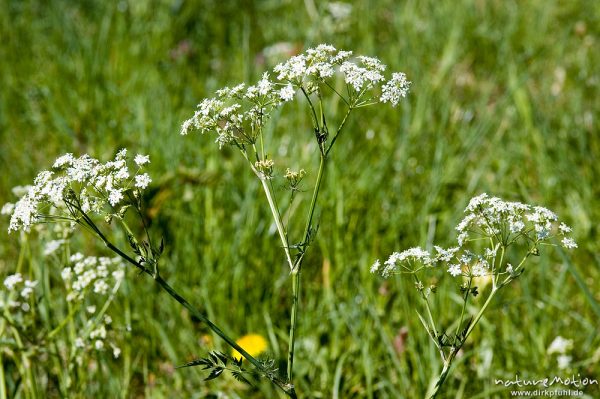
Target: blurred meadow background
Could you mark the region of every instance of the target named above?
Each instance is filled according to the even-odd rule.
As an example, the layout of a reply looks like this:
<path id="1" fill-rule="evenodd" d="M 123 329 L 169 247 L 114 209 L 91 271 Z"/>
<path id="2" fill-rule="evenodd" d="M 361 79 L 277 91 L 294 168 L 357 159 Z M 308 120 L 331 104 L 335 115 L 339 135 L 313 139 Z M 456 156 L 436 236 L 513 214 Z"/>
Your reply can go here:
<path id="1" fill-rule="evenodd" d="M 411 281 L 395 278 L 385 281 L 368 272 L 373 261 L 401 248 L 453 243 L 455 227 L 470 197 L 483 193 L 549 207 L 573 228 L 579 249 L 568 253 L 556 247 L 535 259 L 522 277 L 501 293 L 468 342 L 444 392 L 447 398 L 509 398 L 508 389 L 494 384 L 494 378 L 532 378 L 572 374 L 600 378 L 600 244 L 598 237 L 600 214 L 600 131 L 600 3 L 596 1 L 478 1 L 267 1 L 27 1 L 0 0 L 0 156 L 3 172 L 0 181 L 0 203 L 16 201 L 11 187 L 27 184 L 65 151 L 108 159 L 120 148 L 151 155 L 149 170 L 154 179 L 147 200 L 152 227 L 167 240 L 162 275 L 230 335 L 260 334 L 268 341 L 268 352 L 285 366 L 291 286 L 276 232 L 259 184 L 238 155 L 213 143 L 213 137 L 197 134 L 179 137 L 180 124 L 192 115 L 197 103 L 220 87 L 258 80 L 264 71 L 307 48 L 322 43 L 380 58 L 392 70 L 404 71 L 413 83 L 410 95 L 398 108 L 372 107 L 355 113 L 338 145 L 324 183 L 317 215 L 320 230 L 304 265 L 295 373 L 297 390 L 301 398 L 421 398 L 442 366 L 414 311 L 419 299 Z M 213 349 L 230 350 L 147 278 L 128 268 L 127 278 L 109 310 L 122 352 L 118 359 L 100 351 L 80 370 L 71 397 L 230 398 L 281 397 L 267 382 L 250 388 L 228 377 L 206 382 L 200 368 L 173 369 Z M 318 159 L 316 147 L 306 146 L 312 136 L 308 112 L 294 104 L 275 117 L 272 152 L 308 170 L 308 182 L 315 178 Z M 31 357 L 33 377 L 21 376 L 18 365 L 24 358 L 2 348 L 7 397 L 61 397 L 56 383 L 66 371 L 50 358 L 37 354 Z M 7 234 L 8 218 L 4 217 L 0 245 L 0 278 L 12 273 L 21 261 L 24 272 L 60 280 L 60 268 L 44 254 L 44 242 Z M 574 341 L 571 366 L 561 371 L 546 349 L 557 335 Z M 106 254 L 106 249 L 80 237 L 72 247 L 89 255 Z M 436 297 L 438 310 L 458 305 L 458 292 L 445 290 Z M 597 384 L 584 390 L 588 397 L 600 396 Z M 311 194 L 299 193 L 304 208 Z"/>

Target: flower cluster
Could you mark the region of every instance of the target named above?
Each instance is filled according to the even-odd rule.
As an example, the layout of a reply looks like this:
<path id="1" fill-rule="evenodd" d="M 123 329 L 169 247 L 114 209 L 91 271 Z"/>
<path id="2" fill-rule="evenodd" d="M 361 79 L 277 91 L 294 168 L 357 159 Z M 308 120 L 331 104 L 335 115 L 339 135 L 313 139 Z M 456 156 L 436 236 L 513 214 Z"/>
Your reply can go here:
<path id="1" fill-rule="evenodd" d="M 95 257 L 85 257 L 80 253 L 76 253 L 70 257 L 71 266 L 66 267 L 61 271 L 61 276 L 65 283 L 68 291 L 67 298 L 68 301 L 82 301 L 88 292 L 93 292 L 94 294 L 103 295 L 107 294 L 113 287 L 118 286 L 124 277 L 124 270 L 125 266 L 121 258 Z"/>
<path id="2" fill-rule="evenodd" d="M 419 247 L 414 247 L 401 252 L 395 252 L 390 255 L 387 261 L 384 262 L 383 269 L 379 260 L 376 261 L 371 268 L 371 273 L 380 272 L 385 278 L 397 272 L 413 272 L 421 265 L 432 265 L 433 259 L 428 252 Z"/>
<path id="3" fill-rule="evenodd" d="M 567 249 L 577 248 L 576 242 L 568 235 L 572 229 L 560 221 L 555 213 L 543 207 L 508 201 L 483 194 L 472 199 L 465 210 L 465 216 L 455 229 L 459 232 L 457 246 L 447 249 L 435 246 L 435 256 L 421 248 L 413 248 L 399 253 L 395 251 L 383 265 L 378 259 L 371 268 L 371 272 L 380 274 L 385 277 L 398 273 L 413 273 L 424 267 L 435 267 L 443 264 L 447 264 L 447 270 L 452 276 L 477 277 L 504 274 L 514 276 L 520 266 L 514 267 L 498 255 L 499 248 L 504 250 L 514 243 L 521 242 L 528 246 L 528 254 L 537 254 L 540 243 L 548 241 L 556 236 L 560 237 L 560 244 Z M 490 243 L 481 253 L 472 252 L 467 246 L 479 242 Z"/>
<path id="4" fill-rule="evenodd" d="M 66 203 L 70 203 L 72 211 L 74 206 L 81 212 L 85 213 L 92 212 L 101 214 L 108 205 L 115 213 L 116 207 L 124 203 L 126 193 L 130 190 L 144 190 L 152 180 L 147 173 L 141 173 L 143 166 L 150 162 L 149 156 L 137 155 L 134 160 L 137 168 L 133 174 L 127 164 L 127 149 L 123 149 L 116 154 L 114 160 L 103 163 L 98 160 L 86 155 L 77 158 L 69 153 L 62 156 L 57 159 L 50 170 L 43 171 L 34 179 L 34 183 L 14 206 L 8 204 L 3 207 L 3 213 L 11 213 L 11 218 L 9 228 L 9 232 L 21 229 L 28 231 L 33 224 L 40 222 L 46 217 L 73 217 L 72 213 L 67 213 Z M 51 214 L 58 211 L 58 215 Z"/>
<path id="5" fill-rule="evenodd" d="M 297 190 L 298 187 L 302 180 L 305 176 L 307 172 L 303 169 L 297 170 L 299 171 L 294 171 L 288 168 L 287 167 L 284 177 L 288 182 L 289 186 L 292 190 Z"/>
<path id="6" fill-rule="evenodd" d="M 321 90 L 321 84 L 330 85 L 327 81 L 339 72 L 342 76 L 347 86 L 349 98 L 341 98 L 351 107 L 358 106 L 364 103 L 388 102 L 395 106 L 406 96 L 410 85 L 404 73 L 394 73 L 388 81 L 383 74 L 386 68 L 377 58 L 362 56 L 353 57 L 352 51 L 338 50 L 330 45 L 322 44 L 314 48 L 308 49 L 305 53 L 291 57 L 288 61 L 277 65 L 273 70 L 276 75 L 276 80 L 271 80 L 269 73 L 265 72 L 259 82 L 253 86 L 239 85 L 217 91 L 216 97 L 203 100 L 192 117 L 184 122 L 181 129 L 182 136 L 193 130 L 199 130 L 203 133 L 217 132 L 216 141 L 220 147 L 226 144 L 236 145 L 253 144 L 266 120 L 274 109 L 295 98 L 298 91 L 302 91 L 306 95 Z M 361 101 L 365 93 L 377 87 L 381 88 L 381 95 Z"/>
<path id="7" fill-rule="evenodd" d="M 28 312 L 30 310 L 29 299 L 31 298 L 38 283 L 37 281 L 24 279 L 21 273 L 16 273 L 6 277 L 3 284 L 6 289 L 2 294 L 0 301 L 0 309 L 5 308 L 9 310 L 15 310 L 24 312 Z"/>
<path id="8" fill-rule="evenodd" d="M 121 353 L 121 349 L 116 345 L 115 338 L 111 336 L 112 328 L 112 318 L 106 314 L 98 319 L 91 319 L 87 321 L 81 335 L 74 340 L 75 350 L 80 353 L 76 356 L 76 361 L 81 364 L 83 360 L 83 354 L 91 350 L 100 351 L 104 351 L 110 348 L 111 351 L 114 358 L 118 358 Z"/>
<path id="9" fill-rule="evenodd" d="M 566 339 L 561 336 L 557 336 L 550 344 L 547 350 L 547 355 L 557 355 L 557 364 L 559 369 L 565 369 L 569 367 L 572 361 L 572 356 L 567 354 L 572 351 L 574 344 L 572 339 Z"/>
<path id="10" fill-rule="evenodd" d="M 264 159 L 266 160 L 262 160 L 255 162 L 255 167 L 258 172 L 259 172 L 259 176 L 263 179 L 271 179 L 273 175 L 273 173 L 274 161 L 270 159 Z"/>
<path id="11" fill-rule="evenodd" d="M 520 239 L 524 239 L 535 244 L 549 239 L 553 230 L 563 237 L 561 242 L 565 248 L 576 248 L 575 242 L 566 236 L 572 229 L 563 223 L 559 223 L 557 215 L 546 208 L 539 206 L 533 206 L 517 202 L 504 201 L 496 197 L 490 197 L 485 193 L 471 199 L 465 211 L 465 216 L 456 228 L 459 234 L 458 239 L 459 245 L 463 245 L 466 241 L 492 237 L 505 247 Z"/>

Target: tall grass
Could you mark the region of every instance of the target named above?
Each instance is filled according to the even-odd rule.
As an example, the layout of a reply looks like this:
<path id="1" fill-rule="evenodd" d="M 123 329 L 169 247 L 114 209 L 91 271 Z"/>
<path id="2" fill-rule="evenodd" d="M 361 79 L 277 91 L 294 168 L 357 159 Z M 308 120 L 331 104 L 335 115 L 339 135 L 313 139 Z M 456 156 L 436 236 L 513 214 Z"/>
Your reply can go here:
<path id="1" fill-rule="evenodd" d="M 557 334 L 575 340 L 574 367 L 583 374 L 600 377 L 598 328 L 600 312 L 598 222 L 600 218 L 598 113 L 600 6 L 595 1 L 356 1 L 348 22 L 333 27 L 325 3 L 264 1 L 253 3 L 227 1 L 181 2 L 49 2 L 0 0 L 0 158 L 5 171 L 0 186 L 1 202 L 14 201 L 10 188 L 30 181 L 38 169 L 65 151 L 108 157 L 115 147 L 128 147 L 151 155 L 155 190 L 148 198 L 153 223 L 168 239 L 163 275 L 229 332 L 256 332 L 268 338 L 271 352 L 285 364 L 287 331 L 288 272 L 276 246 L 277 234 L 262 199 L 259 185 L 237 157 L 217 153 L 207 136 L 177 140 L 179 126 L 202 97 L 225 85 L 255 78 L 274 62 L 264 55 L 264 47 L 287 41 L 298 49 L 324 42 L 378 56 L 392 68 L 404 70 L 413 82 L 412 94 L 401 113 L 382 110 L 368 118 L 351 120 L 344 145 L 337 148 L 322 192 L 318 240 L 306 259 L 295 376 L 301 397 L 422 397 L 440 363 L 413 310 L 418 298 L 409 282 L 376 280 L 367 272 L 371 262 L 389 248 L 448 241 L 468 197 L 486 191 L 505 198 L 544 204 L 573 226 L 580 249 L 569 256 L 542 257 L 512 289 L 500 293 L 495 305 L 480 323 L 447 385 L 449 397 L 507 397 L 492 381 L 518 374 L 537 377 L 557 374 L 555 361 L 545 350 Z M 90 396 L 121 397 L 205 397 L 223 392 L 232 397 L 275 397 L 279 394 L 265 384 L 246 391 L 230 381 L 203 382 L 199 370 L 171 368 L 222 344 L 198 323 L 131 272 L 115 302 L 116 324 L 123 327 L 124 351 L 120 360 L 99 358 L 97 376 L 85 392 Z M 295 135 L 310 134 L 309 122 L 286 112 L 278 116 L 276 135 L 284 141 Z M 15 237 L 4 235 L 0 249 L 0 274 L 14 270 L 20 247 Z M 31 242 L 24 258 L 29 268 L 45 270 L 40 248 Z M 400 328 L 408 327 L 403 351 L 398 348 Z M 439 303 L 461 300 L 444 293 Z M 310 158 L 312 148 L 296 148 Z"/>

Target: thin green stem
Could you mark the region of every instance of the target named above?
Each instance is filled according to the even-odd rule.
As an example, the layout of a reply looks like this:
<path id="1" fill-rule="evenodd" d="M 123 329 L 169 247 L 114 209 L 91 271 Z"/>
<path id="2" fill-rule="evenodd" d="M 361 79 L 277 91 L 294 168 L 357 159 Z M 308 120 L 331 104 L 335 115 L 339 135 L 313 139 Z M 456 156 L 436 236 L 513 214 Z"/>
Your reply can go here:
<path id="1" fill-rule="evenodd" d="M 455 343 L 459 334 L 463 321 L 466 308 L 468 300 L 470 296 L 470 292 L 472 284 L 472 278 L 469 278 L 467 289 L 465 292 L 463 300 L 463 304 L 459 321 L 455 334 Z"/>
<path id="2" fill-rule="evenodd" d="M 453 361 L 456 355 L 457 351 L 452 351 L 444 362 L 444 364 L 435 386 L 431 394 L 426 394 L 427 398 L 432 399 L 436 398 L 440 391 L 442 386 L 446 379 L 449 374 L 450 369 Z"/>
<path id="3" fill-rule="evenodd" d="M 300 288 L 300 270 L 295 268 L 292 272 L 292 290 L 293 300 L 291 314 L 291 321 L 290 325 L 288 349 L 287 370 L 287 375 L 288 381 L 292 382 L 293 374 L 293 367 L 295 343 L 295 336 L 297 324 L 298 306 L 299 302 Z"/>
<path id="4" fill-rule="evenodd" d="M 463 342 L 465 342 L 479 321 L 483 315 L 483 314 L 498 290 L 497 288 L 492 288 L 492 290 L 486 301 L 473 320 L 466 332 L 464 337 Z"/>
<path id="5" fill-rule="evenodd" d="M 306 223 L 303 235 L 303 248 L 302 252 L 299 257 L 296 261 L 294 268 L 300 268 L 302 263 L 306 248 L 309 244 L 311 232 L 312 223 L 320 189 L 324 172 L 326 166 L 327 156 L 322 154 L 321 154 L 319 167 L 317 176 L 308 212 L 307 217 Z"/>
<path id="6" fill-rule="evenodd" d="M 279 211 L 276 205 L 269 185 L 265 179 L 261 178 L 260 180 L 268 202 L 272 214 L 283 246 L 290 269 L 294 269 L 294 263 L 292 260 L 286 233 L 281 218 Z"/>
<path id="7" fill-rule="evenodd" d="M 505 254 L 505 247 L 503 244 L 501 247 L 501 253 L 500 258 L 498 264 L 496 264 L 495 259 L 494 257 L 494 263 L 492 273 L 492 280 L 493 290 L 496 290 L 499 277 L 499 270 L 501 269 L 503 262 Z"/>
<path id="8" fill-rule="evenodd" d="M 6 385 L 5 380 L 4 363 L 2 357 L 2 353 L 0 350 L 0 399 L 5 399 L 7 398 Z"/>
<path id="9" fill-rule="evenodd" d="M 46 337 L 49 341 L 50 340 L 56 335 L 65 327 L 66 327 L 72 319 L 75 314 L 79 309 L 79 306 L 73 307 L 69 306 L 70 309 L 66 317 L 60 322 L 58 326 L 53 329 Z"/>
<path id="10" fill-rule="evenodd" d="M 481 318 L 484 312 L 491 302 L 492 299 L 497 291 L 497 289 L 492 289 L 492 291 L 480 310 L 467 330 L 460 346 L 453 347 L 448 356 L 444 362 L 444 365 L 437 382 L 432 393 L 427 395 L 428 399 L 432 399 L 436 398 L 440 391 L 440 390 L 448 375 L 453 361 L 457 353 L 462 345 L 467 339 Z"/>
<path id="11" fill-rule="evenodd" d="M 421 321 L 426 329 L 428 334 L 431 338 L 435 345 L 438 349 L 442 360 L 445 361 L 445 355 L 443 350 L 438 341 L 438 334 L 436 326 L 431 312 L 427 295 L 424 293 L 422 288 L 423 286 L 422 282 L 419 279 L 415 272 L 411 272 L 415 281 L 415 284 L 422 298 L 425 302 L 425 306 L 428 314 L 429 322 L 430 326 L 428 327 L 424 319 L 423 320 L 419 313 L 419 316 L 422 320 Z M 430 331 L 430 327 L 433 331 L 433 335 Z"/>
<path id="12" fill-rule="evenodd" d="M 318 124 L 318 119 L 316 113 L 316 111 L 308 93 L 306 92 L 305 88 L 301 86 L 301 90 L 303 94 L 307 100 L 310 108 L 312 112 L 313 124 L 316 129 L 318 129 L 319 125 Z"/>
<path id="13" fill-rule="evenodd" d="M 336 141 L 341 131 L 345 125 L 349 116 L 351 112 L 354 108 L 353 107 L 349 107 L 342 121 L 338 127 L 336 133 L 332 139 L 324 155 L 328 155 Z"/>
<path id="14" fill-rule="evenodd" d="M 513 274 L 519 272 L 522 268 L 522 266 L 529 256 L 531 256 L 532 252 L 528 252 L 523 258 L 519 264 L 513 270 Z M 501 288 L 507 284 L 514 279 L 513 275 L 509 275 L 498 286 L 498 288 Z"/>

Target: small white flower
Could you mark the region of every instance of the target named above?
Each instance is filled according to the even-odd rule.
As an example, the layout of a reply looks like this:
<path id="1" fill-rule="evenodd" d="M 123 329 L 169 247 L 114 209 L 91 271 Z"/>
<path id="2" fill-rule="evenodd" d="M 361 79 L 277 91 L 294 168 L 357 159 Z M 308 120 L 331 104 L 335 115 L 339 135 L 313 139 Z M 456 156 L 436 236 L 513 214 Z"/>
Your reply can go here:
<path id="1" fill-rule="evenodd" d="M 569 339 L 566 339 L 561 336 L 557 336 L 552 342 L 548 348 L 547 351 L 548 354 L 552 354 L 556 353 L 560 354 L 564 354 L 569 351 L 573 348 L 573 340 Z"/>
<path id="2" fill-rule="evenodd" d="M 2 208 L 0 212 L 1 215 L 10 215 L 14 212 L 15 206 L 15 204 L 11 203 L 5 203 Z"/>
<path id="3" fill-rule="evenodd" d="M 123 198 L 122 189 L 115 189 L 111 191 L 110 190 L 109 198 L 109 202 L 112 206 L 116 206 Z"/>
<path id="4" fill-rule="evenodd" d="M 7 276 L 4 281 L 4 283 L 5 287 L 9 290 L 13 290 L 15 286 L 23 281 L 22 275 L 19 273 L 15 273 L 15 274 Z"/>
<path id="5" fill-rule="evenodd" d="M 437 253 L 437 255 L 436 259 L 440 261 L 446 262 L 450 262 L 456 253 L 459 249 L 459 247 L 457 247 L 446 249 L 443 248 L 438 246 L 434 246 L 435 249 Z"/>
<path id="6" fill-rule="evenodd" d="M 293 100 L 295 95 L 295 91 L 294 87 L 290 84 L 288 84 L 279 91 L 279 95 L 283 101 L 289 101 Z"/>
<path id="7" fill-rule="evenodd" d="M 137 175 L 135 177 L 135 186 L 139 188 L 144 189 L 150 184 L 152 180 L 151 179 L 147 173 L 143 173 L 145 174 Z"/>
<path id="8" fill-rule="evenodd" d="M 560 232 L 563 234 L 564 234 L 568 233 L 572 231 L 571 227 L 570 227 L 564 223 L 560 223 L 559 228 Z"/>
<path id="9" fill-rule="evenodd" d="M 506 270 L 509 274 L 513 274 L 514 270 L 512 265 L 509 263 L 508 262 L 506 266 Z"/>
<path id="10" fill-rule="evenodd" d="M 86 307 L 86 311 L 91 314 L 95 313 L 96 309 L 96 306 L 95 305 L 91 305 Z"/>
<path id="11" fill-rule="evenodd" d="M 97 338 L 101 339 L 105 339 L 107 334 L 107 333 L 106 329 L 104 325 L 100 325 L 98 328 L 90 332 L 90 336 L 89 334 L 90 339 L 97 339 Z"/>
<path id="12" fill-rule="evenodd" d="M 513 233 L 518 233 L 522 231 L 525 227 L 525 224 L 520 220 L 516 220 L 518 221 L 509 221 L 509 228 L 512 234 Z"/>
<path id="13" fill-rule="evenodd" d="M 134 161 L 138 166 L 142 166 L 146 164 L 150 163 L 150 159 L 148 155 L 145 155 L 137 154 L 134 159 Z"/>
<path id="14" fill-rule="evenodd" d="M 68 153 L 63 155 L 56 159 L 55 163 L 53 164 L 53 168 L 60 168 L 64 166 L 65 165 L 72 165 L 73 161 L 74 161 L 74 157 L 72 153 Z"/>
<path id="15" fill-rule="evenodd" d="M 408 93 L 410 86 L 411 82 L 406 79 L 406 74 L 399 72 L 401 73 L 393 73 L 391 79 L 383 85 L 382 90 L 382 94 L 379 100 L 383 103 L 390 102 L 394 108 L 399 102 L 400 102 L 401 98 L 405 98 Z"/>
<path id="16" fill-rule="evenodd" d="M 123 270 L 117 270 L 113 272 L 112 271 L 112 275 L 114 279 L 118 281 L 123 280 L 125 274 Z"/>
<path id="17" fill-rule="evenodd" d="M 378 272 L 381 265 L 380 260 L 376 260 L 371 267 L 370 270 L 371 273 L 374 273 Z"/>
<path id="18" fill-rule="evenodd" d="M 486 248 L 485 251 L 485 257 L 490 258 L 496 256 L 497 250 L 497 248 Z"/>
<path id="19" fill-rule="evenodd" d="M 61 239 L 59 240 L 53 240 L 46 243 L 44 250 L 44 255 L 47 256 L 55 252 L 65 241 L 66 240 Z"/>
<path id="20" fill-rule="evenodd" d="M 298 55 L 290 58 L 287 62 L 277 65 L 274 69 L 274 71 L 280 74 L 276 77 L 280 80 L 294 81 L 301 80 L 306 71 L 306 59 L 304 55 Z"/>
<path id="21" fill-rule="evenodd" d="M 129 172 L 127 168 L 125 167 L 121 167 L 123 168 L 118 169 L 116 173 L 114 174 L 114 178 L 117 180 L 123 180 L 129 178 Z"/>
<path id="22" fill-rule="evenodd" d="M 115 359 L 119 357 L 121 353 L 121 349 L 111 344 L 113 352 L 113 356 Z"/>
<path id="23" fill-rule="evenodd" d="M 448 272 L 454 277 L 458 276 L 462 274 L 462 268 L 460 264 L 450 264 L 448 268 Z"/>
<path id="24" fill-rule="evenodd" d="M 35 281 L 26 280 L 25 282 L 25 286 L 21 291 L 20 295 L 24 298 L 28 298 L 33 292 L 34 287 L 39 283 Z"/>
<path id="25" fill-rule="evenodd" d="M 562 369 L 567 369 L 571 364 L 572 360 L 572 356 L 564 355 L 559 355 L 557 358 L 557 365 L 559 369 L 564 370 Z"/>
<path id="26" fill-rule="evenodd" d="M 78 252 L 70 256 L 69 261 L 73 263 L 79 262 L 80 261 L 84 259 L 84 255 L 82 253 Z"/>
<path id="27" fill-rule="evenodd" d="M 566 238 L 563 238 L 561 242 L 562 242 L 563 246 L 568 249 L 573 249 L 578 247 L 578 246 L 575 241 L 571 238 L 570 238 L 564 237 Z"/>
<path id="28" fill-rule="evenodd" d="M 474 276 L 479 277 L 487 275 L 489 272 L 489 265 L 487 261 L 483 259 L 480 259 L 472 266 L 471 271 L 473 275 Z"/>
<path id="29" fill-rule="evenodd" d="M 104 347 L 104 342 L 101 340 L 96 340 L 94 344 L 95 349 L 98 350 L 102 350 Z"/>
<path id="30" fill-rule="evenodd" d="M 259 95 L 265 96 L 266 95 L 271 91 L 273 85 L 272 82 L 270 82 L 268 73 L 266 72 L 262 75 L 262 79 L 258 82 L 256 87 Z"/>
<path id="31" fill-rule="evenodd" d="M 94 293 L 97 293 L 103 295 L 107 293 L 110 288 L 107 283 L 103 280 L 96 280 L 94 284 L 94 290 L 93 288 Z"/>
<path id="32" fill-rule="evenodd" d="M 37 221 L 37 214 L 38 200 L 33 196 L 26 194 L 15 205 L 9 226 L 8 232 L 19 230 L 21 228 L 26 231 L 28 231 L 31 225 Z"/>
<path id="33" fill-rule="evenodd" d="M 79 338 L 76 338 L 74 343 L 76 348 L 84 348 L 85 346 L 84 340 L 82 338 L 78 337 Z"/>

